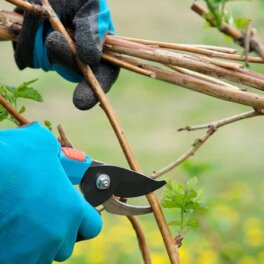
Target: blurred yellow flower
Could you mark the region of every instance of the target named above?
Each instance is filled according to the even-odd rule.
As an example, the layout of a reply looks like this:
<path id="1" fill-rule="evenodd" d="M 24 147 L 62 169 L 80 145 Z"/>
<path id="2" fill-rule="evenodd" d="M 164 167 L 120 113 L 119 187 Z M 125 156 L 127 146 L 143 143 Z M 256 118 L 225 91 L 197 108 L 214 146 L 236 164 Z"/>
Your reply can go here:
<path id="1" fill-rule="evenodd" d="M 235 201 L 239 201 L 247 199 L 252 199 L 252 190 L 246 181 L 233 181 L 225 192 L 223 192 L 222 197 L 225 198 L 230 201 L 230 200 Z M 247 193 L 247 196 L 245 196 L 245 193 Z"/>
<path id="2" fill-rule="evenodd" d="M 259 253 L 258 258 L 258 263 L 262 263 L 260 264 L 264 263 L 264 251 L 263 251 Z"/>
<path id="3" fill-rule="evenodd" d="M 200 255 L 197 260 L 196 264 L 217 264 L 218 262 L 218 257 L 217 253 L 213 252 L 215 251 L 209 250 L 205 250 L 201 252 Z"/>
<path id="4" fill-rule="evenodd" d="M 260 264 L 262 263 L 258 263 L 253 257 L 247 256 L 245 256 L 241 258 L 239 262 L 239 264 Z"/>
<path id="5" fill-rule="evenodd" d="M 191 263 L 189 253 L 188 253 L 190 249 L 187 248 L 183 246 L 179 249 L 179 253 L 180 259 L 182 264 L 187 264 Z"/>
<path id="6" fill-rule="evenodd" d="M 239 222 L 240 218 L 238 213 L 232 208 L 229 206 L 225 204 L 219 204 L 212 210 L 214 210 L 214 214 L 216 218 L 222 217 L 221 218 L 221 220 L 224 221 L 228 222 L 230 226 L 231 225 L 233 226 L 235 225 Z"/>
<path id="7" fill-rule="evenodd" d="M 170 263 L 168 258 L 166 254 L 164 254 L 166 253 L 162 254 L 155 253 L 151 255 L 152 257 L 153 264 L 168 264 Z"/>
<path id="8" fill-rule="evenodd" d="M 252 247 L 258 247 L 263 246 L 264 242 L 263 235 L 264 237 L 263 226 L 263 225 L 260 219 L 256 218 L 248 218 L 244 223 L 243 227 L 245 238 L 245 240 L 246 244 Z"/>

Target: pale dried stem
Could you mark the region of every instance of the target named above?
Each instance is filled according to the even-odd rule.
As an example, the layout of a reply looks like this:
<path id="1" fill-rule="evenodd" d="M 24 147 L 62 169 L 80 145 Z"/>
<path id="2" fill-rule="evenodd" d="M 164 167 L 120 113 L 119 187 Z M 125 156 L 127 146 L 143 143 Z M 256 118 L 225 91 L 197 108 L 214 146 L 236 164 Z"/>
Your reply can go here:
<path id="1" fill-rule="evenodd" d="M 237 51 L 236 49 L 217 46 L 208 45 L 184 44 L 170 43 L 158 41 L 140 39 L 128 37 L 120 36 L 114 36 L 116 37 L 130 41 L 147 45 L 154 46 L 167 49 L 178 50 L 196 53 L 199 54 L 206 55 L 210 57 L 213 57 L 215 53 L 217 54 L 219 53 L 235 54 Z"/>
<path id="2" fill-rule="evenodd" d="M 138 172 L 142 172 L 142 171 L 128 142 L 120 125 L 119 121 L 116 116 L 109 101 L 98 82 L 89 66 L 85 65 L 80 59 L 76 57 L 76 61 L 89 85 L 91 86 L 108 118 L 117 137 L 124 153 L 131 168 L 132 169 Z M 180 261 L 177 250 L 174 245 L 174 240 L 167 224 L 160 205 L 156 196 L 154 193 L 152 193 L 147 195 L 147 198 L 151 206 L 158 225 L 164 241 L 171 263 L 179 264 Z M 49 14 L 49 20 L 53 28 L 63 34 L 74 56 L 76 56 L 76 48 L 74 43 L 54 11 L 50 5 L 48 0 L 42 0 L 43 7 L 46 9 Z M 23 1 L 21 0 L 9 0 L 10 3 L 22 2 L 21 4 L 22 6 Z M 30 11 L 30 9 L 26 11 Z"/>
<path id="3" fill-rule="evenodd" d="M 136 73 L 150 77 L 152 77 L 152 75 L 155 79 L 155 76 L 153 76 L 153 72 L 146 70 L 143 69 L 134 65 L 119 59 L 106 52 L 105 51 L 102 55 L 102 59 L 103 59 L 124 69 L 129 70 Z"/>
<path id="4" fill-rule="evenodd" d="M 201 125 L 193 126 L 187 126 L 183 128 L 178 129 L 179 132 L 184 131 L 194 131 L 198 130 L 207 129 L 211 127 L 215 127 L 219 128 L 221 127 L 232 123 L 238 121 L 251 118 L 258 116 L 263 115 L 262 112 L 253 110 L 248 112 L 239 114 L 234 116 L 222 119 L 223 120 L 214 121 L 210 123 Z"/>
<path id="5" fill-rule="evenodd" d="M 169 65 L 168 67 L 181 73 L 186 74 L 191 76 L 196 77 L 202 80 L 210 82 L 216 84 L 221 85 L 225 87 L 227 87 L 231 89 L 238 90 L 242 90 L 239 87 L 232 85 L 228 83 L 215 78 L 198 73 L 190 70 L 175 66 Z"/>
<path id="6" fill-rule="evenodd" d="M 13 34 L 11 33 L 13 32 L 8 31 L 6 27 L 2 27 L 0 24 L 0 40 L 5 40 L 3 41 L 10 40 L 14 41 L 16 38 L 17 37 Z"/>
<path id="7" fill-rule="evenodd" d="M 234 54 L 238 50 L 229 48 L 213 46 L 202 45 L 186 44 L 181 44 L 169 43 L 157 41 L 148 40 L 132 38 L 129 37 L 117 36 L 118 38 L 138 43 L 148 45 L 155 47 L 163 48 L 168 49 L 188 52 L 207 56 L 213 58 L 218 58 L 228 60 L 241 61 L 243 63 L 244 59 L 242 56 Z M 252 63 L 264 63 L 263 59 L 259 57 L 248 56 L 248 61 Z"/>
<path id="8" fill-rule="evenodd" d="M 216 59 L 210 58 L 203 56 L 199 56 L 197 57 L 201 60 L 204 60 L 206 62 L 214 64 L 214 65 L 218 66 L 232 70 L 234 69 L 235 70 L 239 68 L 243 68 L 245 66 L 243 65 L 239 63 L 238 63 L 223 61 Z"/>
<path id="9" fill-rule="evenodd" d="M 209 129 L 206 134 L 205 134 L 198 139 L 196 141 L 194 145 L 187 151 L 178 158 L 178 159 L 167 166 L 157 171 L 154 171 L 152 175 L 152 178 L 155 179 L 169 172 L 185 161 L 196 153 L 205 142 L 214 134 L 216 130 L 214 129 Z"/>
<path id="10" fill-rule="evenodd" d="M 222 78 L 225 78 L 225 74 L 228 74 L 228 73 L 225 72 L 223 76 L 221 76 L 221 70 L 219 76 L 219 72 L 218 74 L 219 69 L 225 69 L 229 70 L 229 73 L 230 74 L 233 75 L 233 71 L 231 70 L 235 70 L 236 76 L 231 77 L 228 79 L 234 80 L 231 78 L 235 78 L 234 82 L 235 81 L 247 84 L 243 81 L 243 77 L 244 75 L 246 79 L 253 78 L 251 81 L 255 82 L 253 85 L 249 83 L 248 85 L 251 86 L 255 87 L 256 79 L 260 79 L 264 81 L 264 79 L 262 75 L 249 71 L 241 69 L 239 69 L 242 65 L 217 60 L 199 56 L 200 57 L 189 56 L 185 55 L 185 59 L 190 59 L 194 60 L 199 63 L 203 63 L 208 66 L 212 70 L 208 70 L 204 72 L 204 68 L 202 71 L 206 74 Z M 141 70 L 139 69 L 131 69 L 131 65 L 123 64 L 123 65 L 119 63 L 119 65 L 123 68 L 125 68 L 136 72 Z M 121 39 L 111 36 L 107 36 L 107 41 L 110 37 L 112 39 L 114 38 L 116 43 L 119 43 L 120 45 L 124 44 Z M 20 20 L 22 20 L 22 16 L 16 15 L 16 18 L 17 24 L 21 23 L 17 17 L 20 17 Z M 3 16 L 7 16 L 6 11 L 4 11 Z M 141 72 L 145 74 L 143 75 L 147 75 L 150 73 L 146 72 Z M 133 43 L 129 42 L 131 46 L 135 45 Z M 213 66 L 221 66 L 217 68 L 212 67 Z M 258 87 L 259 89 L 263 89 L 263 84 L 262 87 Z M 13 21 L 15 20 L 11 18 L 12 22 Z M 142 46 L 146 49 L 145 45 Z M 199 65 L 194 66 L 197 68 Z M 11 32 L 7 32 L 8 35 Z M 3 36 L 4 39 L 7 36 Z M 210 72 L 215 72 L 211 74 L 210 73 Z M 9 20 L 9 15 L 7 20 Z M 197 71 L 200 69 L 196 69 Z M 186 60 L 185 61 L 186 64 Z"/>
<path id="11" fill-rule="evenodd" d="M 140 62 L 131 58 L 123 57 L 119 55 L 119 58 L 137 66 L 153 72 L 156 76 L 155 79 L 167 82 L 176 85 L 201 93 L 224 100 L 229 101 L 240 104 L 245 105 L 258 109 L 264 109 L 264 96 L 244 91 L 237 90 L 210 82 L 203 80 L 200 78 L 195 77 L 185 74 L 173 71 L 170 71 L 153 66 Z"/>
<path id="12" fill-rule="evenodd" d="M 208 129 L 204 135 L 203 135 L 194 142 L 191 148 L 181 155 L 178 159 L 167 166 L 159 170 L 153 172 L 152 177 L 155 179 L 169 172 L 181 164 L 195 154 L 204 144 L 217 130 L 219 128 L 229 124 L 237 122 L 241 120 L 250 118 L 264 114 L 260 111 L 251 111 L 249 112 L 248 112 L 237 115 L 230 117 L 217 121 L 215 121 L 209 124 Z"/>
<path id="13" fill-rule="evenodd" d="M 129 42 L 125 40 L 120 40 L 116 41 L 116 39 L 110 36 L 106 40 L 106 50 L 124 54 L 131 56 L 164 64 L 173 65 L 199 72 L 207 75 L 215 77 L 222 78 L 246 85 L 262 90 L 264 90 L 264 76 L 251 71 L 242 69 L 238 67 L 230 69 L 215 65 L 215 62 L 211 62 L 202 58 L 197 57 L 183 54 L 176 53 L 165 50 L 157 49 L 159 48 L 148 47 L 142 44 L 135 43 Z"/>
<path id="14" fill-rule="evenodd" d="M 139 223 L 135 217 L 133 216 L 127 216 L 132 226 L 135 231 L 139 245 L 140 250 L 145 264 L 151 264 L 152 262 L 151 257 L 148 246 L 146 242 L 145 236 L 143 231 Z"/>

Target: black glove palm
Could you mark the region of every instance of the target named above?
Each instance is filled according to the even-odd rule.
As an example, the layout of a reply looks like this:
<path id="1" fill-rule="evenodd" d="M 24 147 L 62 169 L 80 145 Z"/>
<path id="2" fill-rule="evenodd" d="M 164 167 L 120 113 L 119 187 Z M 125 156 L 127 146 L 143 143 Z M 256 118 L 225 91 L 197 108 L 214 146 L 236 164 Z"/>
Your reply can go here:
<path id="1" fill-rule="evenodd" d="M 53 64 L 58 64 L 75 72 L 81 74 L 77 64 L 63 35 L 58 32 L 53 32 L 47 37 L 46 42 L 47 54 L 50 62 Z M 103 89 L 106 94 L 117 79 L 120 69 L 106 62 L 100 61 L 100 62 L 91 66 L 91 68 L 96 77 Z M 97 104 L 98 100 L 95 95 L 91 88 L 87 83 L 84 78 L 77 86 L 74 92 L 73 97 L 73 102 L 76 107 L 81 110 L 86 110 L 91 108 Z"/>
<path id="2" fill-rule="evenodd" d="M 43 22 L 38 18 L 30 14 L 25 13 L 23 26 L 17 42 L 14 46 L 15 50 L 15 58 L 18 66 L 21 70 L 27 67 L 36 68 L 41 68 L 46 71 L 55 70 L 66 79 L 71 80 L 80 81 L 74 92 L 73 101 L 77 108 L 84 110 L 92 108 L 98 101 L 90 86 L 85 81 L 76 63 L 64 38 L 60 33 L 52 32 L 49 22 Z M 95 75 L 105 92 L 107 93 L 117 78 L 119 73 L 119 68 L 118 68 L 100 60 L 102 52 L 104 38 L 109 33 L 113 33 L 113 27 L 111 19 L 110 12 L 105 0 L 77 0 L 73 1 L 65 0 L 50 0 L 50 2 L 66 28 L 75 29 L 74 40 L 76 44 L 77 52 L 78 57 L 85 63 L 90 65 Z M 40 0 L 33 0 L 32 2 L 39 4 Z"/>

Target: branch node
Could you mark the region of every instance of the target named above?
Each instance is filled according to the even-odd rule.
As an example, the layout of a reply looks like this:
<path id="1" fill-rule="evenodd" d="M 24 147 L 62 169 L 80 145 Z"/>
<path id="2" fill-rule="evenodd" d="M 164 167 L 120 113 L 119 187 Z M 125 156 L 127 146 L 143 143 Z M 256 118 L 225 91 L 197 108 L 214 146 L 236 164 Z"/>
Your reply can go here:
<path id="1" fill-rule="evenodd" d="M 210 124 L 208 127 L 208 133 L 213 133 L 217 131 L 218 127 L 218 125 L 213 123 L 214 124 Z"/>
<path id="2" fill-rule="evenodd" d="M 48 19 L 50 18 L 50 14 L 48 10 L 45 8 L 41 6 L 36 4 L 32 4 L 33 11 L 32 9 L 32 11 L 35 15 L 40 17 L 44 19 Z"/>
<path id="3" fill-rule="evenodd" d="M 180 248 L 182 246 L 184 237 L 183 234 L 178 234 L 175 238 L 175 243 L 178 248 Z"/>

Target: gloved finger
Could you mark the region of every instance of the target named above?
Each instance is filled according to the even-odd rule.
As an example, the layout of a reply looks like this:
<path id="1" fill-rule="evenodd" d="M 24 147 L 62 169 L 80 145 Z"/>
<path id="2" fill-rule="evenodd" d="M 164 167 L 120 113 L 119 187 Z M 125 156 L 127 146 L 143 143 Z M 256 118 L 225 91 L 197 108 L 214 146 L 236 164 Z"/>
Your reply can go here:
<path id="1" fill-rule="evenodd" d="M 81 110 L 88 110 L 95 106 L 98 102 L 98 100 L 95 94 L 91 88 L 87 83 L 85 79 L 79 83 L 74 92 L 73 97 L 73 102 L 76 107 L 77 108 Z M 117 67 L 105 62 L 101 62 L 96 66 L 92 67 L 93 72 L 95 76 L 99 82 L 105 93 L 107 93 L 110 89 L 113 84 L 116 80 L 119 74 L 120 69 Z"/>
<path id="2" fill-rule="evenodd" d="M 66 40 L 62 34 L 56 31 L 52 31 L 48 36 L 45 43 L 46 44 L 47 52 L 48 57 L 51 64 L 58 64 L 75 72 L 79 74 L 81 74 L 81 72 L 71 51 Z"/>
<path id="3" fill-rule="evenodd" d="M 73 21 L 75 29 L 75 37 L 74 37 L 77 49 L 77 53 L 79 58 L 89 65 L 94 65 L 99 63 L 101 57 L 105 35 L 109 33 L 114 33 L 114 29 L 109 8 L 107 4 L 106 0 L 91 0 L 87 1 L 77 13 Z"/>
<path id="4" fill-rule="evenodd" d="M 79 229 L 79 240 L 90 239 L 94 238 L 95 237 L 101 232 L 102 226 L 102 219 L 100 215 L 94 207 L 92 207 L 83 197 L 84 205 L 84 216 Z"/>
<path id="5" fill-rule="evenodd" d="M 74 247 L 74 246 L 76 242 L 76 234 L 75 232 L 71 232 L 67 237 L 67 238 L 58 251 L 56 255 L 54 260 L 57 261 L 61 262 L 64 261 L 69 258 L 72 254 Z"/>

